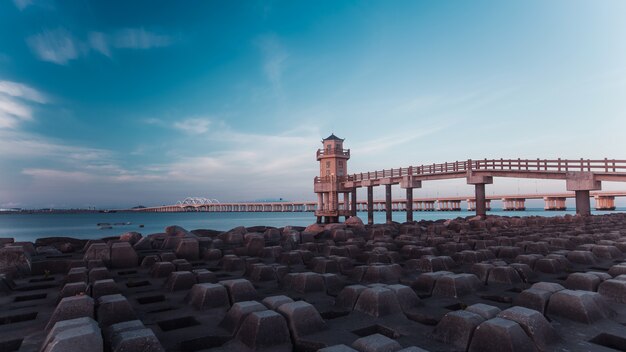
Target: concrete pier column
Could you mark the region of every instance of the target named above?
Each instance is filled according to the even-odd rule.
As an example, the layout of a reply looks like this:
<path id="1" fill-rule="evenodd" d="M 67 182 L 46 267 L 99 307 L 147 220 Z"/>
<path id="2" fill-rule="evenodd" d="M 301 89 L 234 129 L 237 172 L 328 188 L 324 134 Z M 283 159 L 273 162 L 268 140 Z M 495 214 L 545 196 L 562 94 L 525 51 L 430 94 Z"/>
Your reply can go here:
<path id="1" fill-rule="evenodd" d="M 553 210 L 554 208 L 553 203 L 554 199 L 550 197 L 544 197 L 544 210 L 548 211 L 549 210 Z"/>
<path id="2" fill-rule="evenodd" d="M 605 196 L 597 195 L 593 198 L 595 198 L 595 209 L 598 210 L 615 210 L 615 197 L 613 196 Z"/>
<path id="3" fill-rule="evenodd" d="M 572 172 L 566 173 L 566 189 L 569 191 L 574 191 L 576 199 L 576 211 L 577 215 L 586 216 L 591 214 L 590 195 L 590 190 L 601 190 L 601 182 L 595 179 L 595 175 L 590 172 L 584 172 Z"/>
<path id="4" fill-rule="evenodd" d="M 485 193 L 486 195 L 485 184 L 493 184 L 493 177 L 489 176 L 482 176 L 469 173 L 467 177 L 467 183 L 475 186 L 475 207 L 476 215 L 482 217 L 480 218 L 485 218 L 487 209 Z"/>
<path id="5" fill-rule="evenodd" d="M 408 222 L 412 222 L 413 220 L 413 188 L 406 188 L 406 221 Z"/>
<path id="6" fill-rule="evenodd" d="M 343 195 L 343 209 L 344 211 L 348 211 L 349 209 L 349 194 L 348 192 L 344 192 Z"/>
<path id="7" fill-rule="evenodd" d="M 575 190 L 576 204 L 576 211 L 577 215 L 586 216 L 591 215 L 590 196 L 590 190 Z"/>
<path id="8" fill-rule="evenodd" d="M 391 184 L 386 184 L 385 187 L 385 205 L 386 217 L 386 221 L 388 224 L 392 222 L 392 199 Z"/>
<path id="9" fill-rule="evenodd" d="M 412 176 L 412 171 L 410 171 L 408 176 L 404 176 L 400 181 L 400 187 L 406 189 L 406 198 L 405 209 L 407 213 L 407 222 L 413 221 L 414 202 L 413 199 L 413 189 L 422 187 L 421 181 Z"/>
<path id="10" fill-rule="evenodd" d="M 485 191 L 485 186 L 484 182 L 479 184 L 475 184 L 475 205 L 474 203 L 476 214 L 477 216 L 484 217 L 486 216 L 486 212 Z"/>
<path id="11" fill-rule="evenodd" d="M 370 225 L 374 223 L 374 219 L 373 212 L 374 208 L 373 191 L 373 186 L 367 186 L 367 203 L 368 223 Z"/>
<path id="12" fill-rule="evenodd" d="M 323 208 L 323 193 L 317 193 L 318 199 L 317 206 L 317 210 L 322 210 Z"/>
<path id="13" fill-rule="evenodd" d="M 353 188 L 352 192 L 351 193 L 351 214 L 352 216 L 356 216 L 357 214 L 357 188 Z"/>

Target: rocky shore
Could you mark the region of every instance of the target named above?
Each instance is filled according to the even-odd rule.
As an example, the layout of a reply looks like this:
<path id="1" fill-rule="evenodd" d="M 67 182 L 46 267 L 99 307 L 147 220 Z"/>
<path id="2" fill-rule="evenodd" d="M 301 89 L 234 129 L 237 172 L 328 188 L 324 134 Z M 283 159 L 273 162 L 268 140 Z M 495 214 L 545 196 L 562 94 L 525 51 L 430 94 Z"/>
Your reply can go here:
<path id="1" fill-rule="evenodd" d="M 163 233 L 144 235 L 134 232 L 97 240 L 82 240 L 65 237 L 43 238 L 31 243 L 0 237 L 0 352 L 21 351 L 116 351 L 497 351 L 626 351 L 626 213 L 585 217 L 488 217 L 365 226 L 358 217 L 349 219 L 345 224 L 313 225 L 306 227 L 239 227 L 225 232 L 209 230 L 186 230 L 177 226 L 167 227 Z"/>

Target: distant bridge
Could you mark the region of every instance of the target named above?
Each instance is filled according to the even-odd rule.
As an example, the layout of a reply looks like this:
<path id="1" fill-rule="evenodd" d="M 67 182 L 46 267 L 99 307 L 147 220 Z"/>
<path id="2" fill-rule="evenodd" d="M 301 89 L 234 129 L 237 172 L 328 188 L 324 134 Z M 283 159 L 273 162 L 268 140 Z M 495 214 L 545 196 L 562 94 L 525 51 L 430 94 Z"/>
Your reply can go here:
<path id="1" fill-rule="evenodd" d="M 190 197 L 171 205 L 133 209 L 133 211 L 144 212 L 312 212 L 317 210 L 317 202 L 311 201 L 283 202 L 241 202 L 221 203 L 215 199 L 195 197 Z M 491 209 L 491 201 L 501 200 L 503 204 L 502 209 L 506 211 L 519 210 L 525 210 L 525 201 L 529 199 L 543 199 L 545 203 L 544 210 L 566 210 L 565 199 L 570 198 L 575 198 L 575 192 L 560 193 L 492 195 L 485 197 L 487 209 Z M 449 196 L 447 197 L 437 197 L 417 198 L 413 199 L 412 210 L 417 211 L 462 211 L 462 203 L 465 203 L 466 209 L 471 211 L 475 210 L 476 200 L 474 196 Z M 612 192 L 607 191 L 603 192 L 590 192 L 590 197 L 595 198 L 595 210 L 615 210 L 614 198 L 619 197 L 626 197 L 626 191 Z M 391 203 L 391 211 L 407 211 L 407 199 L 393 199 Z M 372 201 L 372 211 L 386 211 L 386 199 Z M 364 200 L 355 202 L 357 211 L 367 211 L 368 202 Z M 352 209 L 352 203 L 348 202 L 347 207 L 345 203 L 338 204 L 340 210 Z"/>
<path id="2" fill-rule="evenodd" d="M 219 204 L 220 202 L 216 199 L 212 199 L 200 197 L 188 197 L 184 199 L 184 200 L 176 202 L 177 205 L 183 205 L 181 206 L 190 205 L 196 205 L 215 204 Z"/>

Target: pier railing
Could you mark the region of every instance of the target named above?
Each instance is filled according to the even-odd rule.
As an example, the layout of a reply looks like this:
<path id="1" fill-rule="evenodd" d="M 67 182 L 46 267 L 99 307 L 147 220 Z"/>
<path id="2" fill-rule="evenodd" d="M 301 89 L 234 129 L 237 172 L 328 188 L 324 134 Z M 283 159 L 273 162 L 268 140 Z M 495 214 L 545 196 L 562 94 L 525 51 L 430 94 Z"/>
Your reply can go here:
<path id="1" fill-rule="evenodd" d="M 356 181 L 378 179 L 392 177 L 461 173 L 472 170 L 479 171 L 505 171 L 528 172 L 565 172 L 574 171 L 608 173 L 626 173 L 626 160 L 606 159 L 562 159 L 489 159 L 458 161 L 436 164 L 436 163 L 417 166 L 411 166 L 404 168 L 378 170 L 371 172 L 357 173 L 344 177 L 344 179 L 337 178 L 337 181 Z M 316 177 L 316 182 L 325 182 L 324 178 Z"/>

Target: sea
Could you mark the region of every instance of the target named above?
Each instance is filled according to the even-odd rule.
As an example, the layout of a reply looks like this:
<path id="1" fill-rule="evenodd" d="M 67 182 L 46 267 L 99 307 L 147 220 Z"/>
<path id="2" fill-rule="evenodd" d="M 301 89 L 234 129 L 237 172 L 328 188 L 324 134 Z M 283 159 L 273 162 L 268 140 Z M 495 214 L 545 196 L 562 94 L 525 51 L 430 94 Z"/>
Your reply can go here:
<path id="1" fill-rule="evenodd" d="M 200 229 L 208 229 L 225 231 L 240 226 L 264 226 L 283 227 L 288 225 L 297 226 L 308 226 L 316 221 L 312 212 L 260 212 L 232 213 L 198 212 L 162 213 L 127 212 L 116 212 L 114 213 L 64 213 L 0 214 L 0 237 L 10 237 L 18 241 L 34 241 L 38 238 L 46 237 L 63 236 L 85 239 L 94 239 L 119 235 L 133 230 L 144 235 L 163 232 L 166 226 L 177 225 L 189 230 Z M 540 208 L 528 208 L 524 211 L 513 211 L 491 210 L 488 214 L 504 216 L 558 216 L 575 213 L 574 209 L 562 211 L 545 211 Z M 433 220 L 472 216 L 474 212 L 464 210 L 454 211 L 414 212 L 414 220 Z M 392 212 L 393 221 L 403 222 L 406 220 L 406 212 Z M 385 212 L 374 212 L 374 223 L 385 223 Z M 618 208 L 614 211 L 592 211 L 593 214 L 608 214 L 616 212 L 626 212 L 626 208 Z M 361 212 L 357 214 L 365 223 L 367 220 L 367 212 Z"/>

